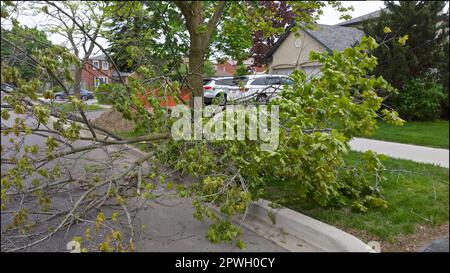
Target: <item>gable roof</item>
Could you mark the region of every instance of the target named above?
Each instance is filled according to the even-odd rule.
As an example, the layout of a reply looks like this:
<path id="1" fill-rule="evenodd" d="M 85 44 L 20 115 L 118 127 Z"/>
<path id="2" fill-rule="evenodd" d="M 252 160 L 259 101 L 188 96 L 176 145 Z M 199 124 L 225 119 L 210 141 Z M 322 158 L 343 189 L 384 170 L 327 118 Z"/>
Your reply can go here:
<path id="1" fill-rule="evenodd" d="M 330 51 L 334 50 L 341 51 L 347 48 L 354 46 L 361 38 L 364 34 L 363 31 L 356 28 L 350 27 L 345 27 L 329 25 L 317 25 L 317 29 L 305 29 L 303 30 L 309 34 L 325 46 Z"/>
<path id="2" fill-rule="evenodd" d="M 382 10 L 385 10 L 385 12 L 389 12 L 390 11 L 386 9 L 382 9 L 375 11 L 358 17 L 336 24 L 338 26 L 344 26 L 356 24 L 368 19 L 378 17 L 380 14 Z"/>
<path id="3" fill-rule="evenodd" d="M 341 51 L 356 44 L 364 34 L 364 32 L 356 28 L 352 27 L 345 27 L 334 25 L 330 25 L 316 24 L 315 29 L 310 29 L 302 28 L 303 30 L 321 44 L 329 51 L 338 50 L 336 51 Z M 291 31 L 291 28 L 295 26 L 295 23 L 292 23 L 287 29 L 285 33 L 280 37 L 271 49 L 267 52 L 265 57 L 266 59 L 272 56 L 279 47 L 289 35 Z"/>

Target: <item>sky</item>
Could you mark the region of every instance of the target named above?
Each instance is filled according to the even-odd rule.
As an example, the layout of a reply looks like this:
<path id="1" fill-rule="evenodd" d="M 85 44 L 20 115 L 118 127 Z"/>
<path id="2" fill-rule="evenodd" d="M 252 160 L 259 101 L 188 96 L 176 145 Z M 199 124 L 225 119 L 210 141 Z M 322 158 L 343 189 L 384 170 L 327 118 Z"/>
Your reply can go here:
<path id="1" fill-rule="evenodd" d="M 361 16 L 375 11 L 384 8 L 384 1 L 342 1 L 343 6 L 348 7 L 353 5 L 354 11 L 347 12 L 353 18 Z M 333 25 L 342 22 L 346 20 L 339 20 L 340 13 L 332 8 L 328 4 L 323 10 L 323 15 L 318 21 L 319 24 Z"/>

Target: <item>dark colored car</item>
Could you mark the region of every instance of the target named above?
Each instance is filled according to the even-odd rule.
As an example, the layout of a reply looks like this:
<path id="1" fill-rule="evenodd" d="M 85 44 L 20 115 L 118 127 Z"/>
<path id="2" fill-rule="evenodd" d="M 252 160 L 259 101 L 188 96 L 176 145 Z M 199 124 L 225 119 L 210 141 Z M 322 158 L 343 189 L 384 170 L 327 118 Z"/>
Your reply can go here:
<path id="1" fill-rule="evenodd" d="M 80 98 L 83 100 L 93 99 L 94 97 L 94 93 L 90 91 L 83 89 L 81 89 L 80 92 Z M 55 93 L 55 98 L 56 100 L 60 100 L 67 99 L 68 96 L 67 95 L 65 92 L 57 92 L 59 93 Z M 69 95 L 74 95 L 73 91 L 69 91 Z"/>
<path id="2" fill-rule="evenodd" d="M 15 88 L 15 86 L 11 84 L 7 83 L 3 83 L 2 85 L 1 83 L 1 90 L 3 91 L 10 92 L 14 90 Z"/>

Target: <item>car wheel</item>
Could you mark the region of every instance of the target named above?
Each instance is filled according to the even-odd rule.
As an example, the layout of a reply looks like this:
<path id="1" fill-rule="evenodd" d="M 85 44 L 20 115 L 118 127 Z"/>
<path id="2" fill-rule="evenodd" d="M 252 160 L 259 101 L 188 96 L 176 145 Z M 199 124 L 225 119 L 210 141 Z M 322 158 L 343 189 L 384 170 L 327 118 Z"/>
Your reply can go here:
<path id="1" fill-rule="evenodd" d="M 84 95 L 80 97 L 82 98 L 81 99 L 84 101 L 85 101 L 89 98 L 88 97 Z"/>
<path id="2" fill-rule="evenodd" d="M 256 98 L 256 101 L 259 103 L 263 104 L 267 103 L 267 95 L 265 94 L 258 94 Z"/>
<path id="3" fill-rule="evenodd" d="M 219 107 L 220 106 L 225 106 L 227 102 L 226 94 L 222 93 L 220 93 L 216 96 Z"/>

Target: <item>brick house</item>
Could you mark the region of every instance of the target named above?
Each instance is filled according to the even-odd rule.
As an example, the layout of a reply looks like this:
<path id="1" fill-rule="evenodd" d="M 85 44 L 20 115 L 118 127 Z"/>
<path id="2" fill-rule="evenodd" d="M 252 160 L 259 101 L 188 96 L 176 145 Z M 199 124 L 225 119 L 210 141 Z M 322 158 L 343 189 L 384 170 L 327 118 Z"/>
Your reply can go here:
<path id="1" fill-rule="evenodd" d="M 216 77 L 227 77 L 234 76 L 236 72 L 237 64 L 237 62 L 233 60 L 226 60 L 222 63 L 214 63 L 215 69 L 216 71 L 214 75 Z M 253 58 L 250 58 L 242 62 L 247 67 L 249 74 L 264 74 L 266 70 L 266 67 L 262 66 L 255 66 L 254 63 Z M 188 66 L 189 64 L 189 58 L 187 57 L 183 57 L 183 63 Z"/>
<path id="2" fill-rule="evenodd" d="M 223 63 L 216 64 L 216 71 L 215 76 L 222 76 L 220 77 L 227 76 L 232 76 L 235 74 L 236 70 L 236 64 L 227 60 Z"/>
<path id="3" fill-rule="evenodd" d="M 107 59 L 105 55 L 99 55 L 90 58 L 82 71 L 81 79 L 82 77 L 81 86 L 83 88 L 92 91 L 101 83 L 107 83 L 120 82 L 119 73 L 114 69 L 112 65 Z M 133 73 L 120 72 L 121 76 L 125 83 L 128 83 L 128 77 Z"/>
<path id="4" fill-rule="evenodd" d="M 237 62 L 233 60 L 226 60 L 225 62 L 220 64 L 216 64 L 216 71 L 215 76 L 234 76 L 236 72 L 237 64 Z M 262 66 L 255 66 L 254 63 L 253 58 L 250 58 L 244 61 L 243 62 L 244 66 L 247 67 L 249 74 L 263 74 L 266 70 L 266 68 Z"/>

